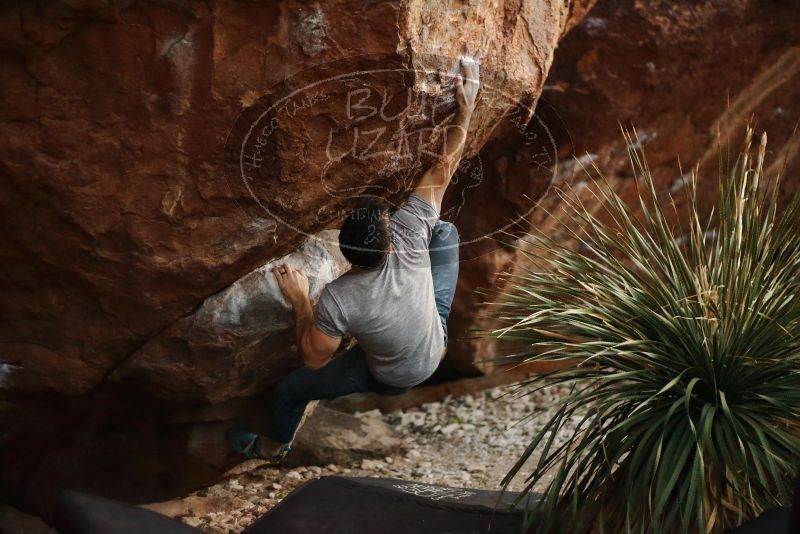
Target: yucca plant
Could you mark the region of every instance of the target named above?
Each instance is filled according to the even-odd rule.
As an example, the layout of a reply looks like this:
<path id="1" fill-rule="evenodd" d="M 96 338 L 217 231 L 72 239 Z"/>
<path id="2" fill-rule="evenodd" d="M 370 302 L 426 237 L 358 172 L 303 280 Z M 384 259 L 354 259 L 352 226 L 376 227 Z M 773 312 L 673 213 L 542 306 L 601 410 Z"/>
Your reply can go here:
<path id="1" fill-rule="evenodd" d="M 564 228 L 580 246 L 569 246 L 543 235 L 531 235 L 524 251 L 539 264 L 510 275 L 508 294 L 498 303 L 502 327 L 493 333 L 529 347 L 510 359 L 521 361 L 570 359 L 578 365 L 535 377 L 519 386 L 522 394 L 554 384 L 570 387 L 504 481 L 505 485 L 525 468 L 527 490 L 546 482 L 546 488 L 530 520 L 533 532 L 719 532 L 756 516 L 765 509 L 790 502 L 793 477 L 800 463 L 800 238 L 800 195 L 780 211 L 776 182 L 764 176 L 765 135 L 755 155 L 751 154 L 752 131 L 748 131 L 743 151 L 734 164 L 720 175 L 718 205 L 701 223 L 696 192 L 697 174 L 687 179 L 688 214 L 670 225 L 664 206 L 674 206 L 669 198 L 659 198 L 643 155 L 627 133 L 626 138 L 635 176 L 642 190 L 637 216 L 601 178 L 591 186 L 606 215 L 598 217 L 573 195 L 561 194 L 567 216 Z"/>

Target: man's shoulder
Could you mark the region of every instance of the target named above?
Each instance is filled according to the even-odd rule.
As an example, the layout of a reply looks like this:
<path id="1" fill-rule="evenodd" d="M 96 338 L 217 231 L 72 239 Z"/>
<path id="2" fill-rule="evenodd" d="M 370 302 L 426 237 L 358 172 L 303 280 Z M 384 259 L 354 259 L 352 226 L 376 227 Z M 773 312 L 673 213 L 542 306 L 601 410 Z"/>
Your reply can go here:
<path id="1" fill-rule="evenodd" d="M 332 296 L 337 299 L 345 299 L 347 296 L 352 294 L 352 289 L 356 286 L 362 285 L 365 281 L 363 272 L 351 269 L 330 282 L 323 288 L 323 293 L 327 291 Z"/>
<path id="2" fill-rule="evenodd" d="M 392 216 L 393 220 L 408 222 L 407 216 L 411 216 L 412 220 L 428 224 L 432 221 L 435 222 L 439 216 L 438 212 L 431 202 L 423 198 L 416 193 L 412 193 L 398 208 Z"/>
<path id="3" fill-rule="evenodd" d="M 427 256 L 427 246 L 430 240 L 433 226 L 438 219 L 438 214 L 433 206 L 427 201 L 416 194 L 412 194 L 407 200 L 392 216 L 392 242 L 395 250 L 420 255 L 423 251 Z"/>
<path id="4" fill-rule="evenodd" d="M 320 295 L 320 302 L 326 309 L 335 310 L 341 317 L 347 317 L 347 321 L 356 320 L 361 310 L 368 304 L 364 302 L 364 294 L 372 291 L 373 288 L 366 287 L 369 285 L 364 279 L 363 273 L 354 271 L 349 271 L 328 283 L 323 289 Z"/>

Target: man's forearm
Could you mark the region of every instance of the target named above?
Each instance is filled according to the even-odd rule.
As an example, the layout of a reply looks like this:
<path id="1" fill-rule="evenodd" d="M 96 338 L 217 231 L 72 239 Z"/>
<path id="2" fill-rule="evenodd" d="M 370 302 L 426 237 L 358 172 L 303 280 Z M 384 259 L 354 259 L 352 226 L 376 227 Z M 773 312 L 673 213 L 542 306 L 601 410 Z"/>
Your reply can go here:
<path id="1" fill-rule="evenodd" d="M 467 133 L 471 119 L 472 111 L 460 107 L 451 125 L 447 125 L 445 136 L 446 135 L 442 161 L 445 166 L 445 172 L 443 179 L 447 181 L 452 177 L 456 167 L 462 156 L 466 141 Z"/>
<path id="2" fill-rule="evenodd" d="M 455 79 L 455 94 L 458 107 L 453 121 L 445 129 L 445 137 L 441 155 L 431 168 L 427 170 L 413 192 L 421 196 L 430 202 L 438 213 L 446 190 L 462 156 L 466 141 L 467 133 L 480 86 L 479 77 L 479 66 L 475 60 L 467 55 L 459 59 L 459 71 Z"/>
<path id="3" fill-rule="evenodd" d="M 436 207 L 440 205 L 446 189 L 455 171 L 463 153 L 472 113 L 472 109 L 459 108 L 451 124 L 446 127 L 445 134 L 445 141 L 443 145 L 441 157 L 423 176 L 415 191 L 419 195 L 428 200 Z"/>
<path id="4" fill-rule="evenodd" d="M 308 296 L 293 303 L 292 302 L 296 323 L 296 342 L 299 354 L 303 361 L 307 363 L 307 347 L 305 347 L 309 332 L 314 323 L 313 310 L 311 303 Z"/>

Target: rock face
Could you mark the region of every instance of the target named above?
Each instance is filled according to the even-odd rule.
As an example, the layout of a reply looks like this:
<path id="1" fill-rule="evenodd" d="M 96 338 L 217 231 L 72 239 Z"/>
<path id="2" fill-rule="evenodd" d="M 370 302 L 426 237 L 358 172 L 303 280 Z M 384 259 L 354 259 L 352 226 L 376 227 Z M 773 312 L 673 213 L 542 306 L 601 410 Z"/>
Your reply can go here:
<path id="1" fill-rule="evenodd" d="M 586 205 L 596 204 L 586 188 L 586 170 L 594 164 L 633 206 L 638 206 L 637 191 L 619 124 L 636 127 L 660 194 L 673 196 L 679 214 L 687 203 L 682 176 L 700 166 L 699 203 L 707 208 L 715 202 L 717 192 L 718 140 L 727 141 L 736 152 L 748 121 L 769 134 L 769 174 L 781 173 L 784 200 L 800 187 L 800 138 L 794 132 L 800 116 L 800 36 L 795 23 L 800 15 L 800 4 L 788 2 L 763 3 L 752 0 L 682 3 L 666 1 L 600 0 L 560 43 L 534 118 L 527 131 L 536 134 L 546 131 L 553 136 L 558 161 L 555 181 L 563 188 L 570 184 Z M 485 338 L 472 339 L 463 335 L 471 329 L 492 327 L 494 308 L 481 304 L 486 299 L 472 290 L 481 285 L 495 293 L 503 289 L 497 275 L 500 270 L 511 270 L 520 259 L 511 249 L 494 247 L 460 278 L 450 326 L 463 337 L 450 350 L 451 365 L 467 371 L 480 365 L 473 361 L 476 354 L 489 358 L 508 349 Z M 516 136 L 499 146 L 490 142 L 481 153 L 485 160 L 494 157 L 503 191 L 516 184 L 514 176 L 523 176 L 535 170 L 524 162 L 542 152 L 538 145 Z M 561 240 L 572 239 L 558 226 L 560 200 L 553 190 L 530 216 L 534 227 Z"/>
<path id="2" fill-rule="evenodd" d="M 474 159 L 510 113 L 523 129 L 544 83 L 558 40 L 592 1 L 530 0 L 334 2 L 90 2 L 65 0 L 45 3 L 17 2 L 0 6 L 2 101 L 0 107 L 0 210 L 3 214 L 0 304 L 0 414 L 2 420 L 0 488 L 4 496 L 44 512 L 54 491 L 67 484 L 134 500 L 162 499 L 219 475 L 221 463 L 202 457 L 203 444 L 227 420 L 264 411 L 265 400 L 254 396 L 299 363 L 289 355 L 288 314 L 265 275 L 270 262 L 293 251 L 317 232 L 336 226 L 357 195 L 377 194 L 397 203 L 433 158 L 454 105 L 452 72 L 459 54 L 479 54 L 485 83 L 465 152 Z M 340 271 L 331 251 L 308 245 L 290 260 L 306 266 L 317 288 Z M 483 218 L 483 207 L 471 196 L 450 206 L 470 206 L 459 225 Z M 462 188 L 469 189 L 473 175 L 468 164 L 460 172 Z M 494 228 L 473 224 L 478 236 L 498 229 Z"/>
<path id="3" fill-rule="evenodd" d="M 622 193 L 632 200 L 637 192 L 618 125 L 635 126 L 660 192 L 673 195 L 679 210 L 686 201 L 681 176 L 697 165 L 701 168 L 700 203 L 709 207 L 717 195 L 718 140 L 738 150 L 747 123 L 769 134 L 768 172 L 783 175 L 783 195 L 793 194 L 800 182 L 800 139 L 793 133 L 800 115 L 800 38 L 794 23 L 800 15 L 800 6 L 790 2 L 763 3 L 747 0 L 739 0 L 718 5 L 712 2 L 681 6 L 671 2 L 602 2 L 562 41 L 543 96 L 546 106 L 557 111 L 571 137 L 560 141 L 578 156 L 594 162 L 606 177 L 616 181 Z M 571 169 L 566 169 L 561 178 L 572 179 Z M 582 180 L 581 172 L 575 172 L 576 180 Z"/>

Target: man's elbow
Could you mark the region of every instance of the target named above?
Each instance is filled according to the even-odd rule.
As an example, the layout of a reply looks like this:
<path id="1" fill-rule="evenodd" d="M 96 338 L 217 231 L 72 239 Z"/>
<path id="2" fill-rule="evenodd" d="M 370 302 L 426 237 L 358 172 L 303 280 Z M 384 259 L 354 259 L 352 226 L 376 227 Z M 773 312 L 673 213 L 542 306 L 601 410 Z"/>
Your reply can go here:
<path id="1" fill-rule="evenodd" d="M 311 330 L 299 339 L 298 347 L 301 358 L 306 367 L 315 370 L 324 366 L 329 362 L 339 345 L 340 339 L 329 338 L 318 332 Z M 324 338 L 320 340 L 320 335 Z"/>
<path id="2" fill-rule="evenodd" d="M 321 361 L 323 360 L 305 359 L 304 362 L 306 367 L 312 370 L 317 370 L 323 367 L 327 362 L 327 360 Z"/>
<path id="3" fill-rule="evenodd" d="M 330 355 L 310 353 L 306 351 L 303 351 L 302 358 L 305 365 L 307 367 L 310 369 L 315 370 L 319 369 L 325 366 L 330 359 Z"/>

